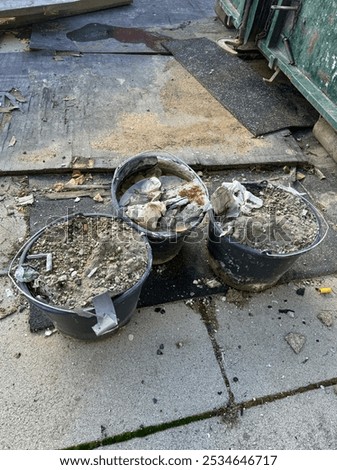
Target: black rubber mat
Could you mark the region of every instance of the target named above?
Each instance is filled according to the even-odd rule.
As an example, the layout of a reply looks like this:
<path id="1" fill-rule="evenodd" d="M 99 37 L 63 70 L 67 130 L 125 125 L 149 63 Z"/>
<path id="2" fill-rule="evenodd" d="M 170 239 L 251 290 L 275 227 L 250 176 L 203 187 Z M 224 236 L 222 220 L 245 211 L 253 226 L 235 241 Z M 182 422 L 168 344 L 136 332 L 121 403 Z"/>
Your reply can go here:
<path id="1" fill-rule="evenodd" d="M 264 82 L 261 75 L 253 69 L 250 63 L 228 53 L 215 43 L 205 38 L 167 41 L 163 44 L 172 54 L 180 64 L 184 66 L 215 98 L 241 122 L 250 132 L 256 136 L 286 128 L 301 127 L 312 127 L 318 119 L 318 113 L 303 97 L 290 82 L 273 84 Z"/>

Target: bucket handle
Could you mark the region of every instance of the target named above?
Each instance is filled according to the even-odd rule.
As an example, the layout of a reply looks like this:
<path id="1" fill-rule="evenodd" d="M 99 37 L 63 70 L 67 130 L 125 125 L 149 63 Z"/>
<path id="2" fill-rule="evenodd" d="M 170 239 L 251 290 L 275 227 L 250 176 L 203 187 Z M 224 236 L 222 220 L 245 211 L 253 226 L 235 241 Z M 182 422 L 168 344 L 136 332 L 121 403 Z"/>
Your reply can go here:
<path id="1" fill-rule="evenodd" d="M 108 291 L 104 293 L 96 296 L 92 298 L 92 302 L 94 306 L 97 319 L 97 323 L 91 327 L 97 336 L 101 336 L 108 333 L 114 329 L 118 326 L 118 320 L 115 309 L 114 304 Z"/>

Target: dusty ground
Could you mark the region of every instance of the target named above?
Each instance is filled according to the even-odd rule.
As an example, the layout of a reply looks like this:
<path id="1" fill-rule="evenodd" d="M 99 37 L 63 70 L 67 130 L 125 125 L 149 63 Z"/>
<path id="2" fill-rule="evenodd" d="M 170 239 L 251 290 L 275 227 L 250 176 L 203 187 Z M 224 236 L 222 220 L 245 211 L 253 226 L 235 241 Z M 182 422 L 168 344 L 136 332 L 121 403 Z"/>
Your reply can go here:
<path id="1" fill-rule="evenodd" d="M 162 108 L 165 112 L 165 122 L 162 121 L 162 115 L 148 108 L 145 112 L 124 113 L 115 132 L 100 136 L 93 144 L 94 149 L 109 150 L 125 155 L 136 154 L 147 148 L 147 142 L 151 142 L 151 149 L 178 149 L 186 147 L 196 147 L 205 148 L 215 145 L 221 145 L 232 148 L 234 153 L 248 153 L 253 147 L 266 145 L 263 139 L 253 139 L 252 134 L 235 119 L 204 87 L 179 64 L 175 62 L 168 62 L 165 71 L 166 84 L 161 87 L 162 76 L 157 78 L 160 91 L 160 100 Z"/>

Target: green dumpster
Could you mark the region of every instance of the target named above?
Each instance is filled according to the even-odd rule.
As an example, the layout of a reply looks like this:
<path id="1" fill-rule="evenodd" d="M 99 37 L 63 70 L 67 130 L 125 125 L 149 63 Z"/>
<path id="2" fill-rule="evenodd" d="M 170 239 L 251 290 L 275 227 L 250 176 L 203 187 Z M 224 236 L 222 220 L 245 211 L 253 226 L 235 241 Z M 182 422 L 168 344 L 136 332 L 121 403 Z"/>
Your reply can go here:
<path id="1" fill-rule="evenodd" d="M 215 10 L 218 16 L 225 25 L 229 27 L 234 26 L 239 32 L 239 41 L 236 47 L 247 44 L 248 42 L 255 43 L 255 38 L 258 33 L 262 31 L 267 21 L 271 6 L 274 0 L 217 0 Z"/>
<path id="2" fill-rule="evenodd" d="M 268 60 L 270 68 L 279 68 L 329 123 L 337 131 L 337 0 L 287 0 L 279 0 L 272 8 L 273 13 L 266 36 L 257 42 L 258 47 Z"/>
<path id="3" fill-rule="evenodd" d="M 238 40 L 233 47 L 237 50 L 249 41 L 255 43 L 257 47 L 267 59 L 271 69 L 276 71 L 281 70 L 304 96 L 317 110 L 336 131 L 337 129 L 337 0 L 217 0 L 216 9 L 219 17 L 219 12 L 238 29 Z"/>

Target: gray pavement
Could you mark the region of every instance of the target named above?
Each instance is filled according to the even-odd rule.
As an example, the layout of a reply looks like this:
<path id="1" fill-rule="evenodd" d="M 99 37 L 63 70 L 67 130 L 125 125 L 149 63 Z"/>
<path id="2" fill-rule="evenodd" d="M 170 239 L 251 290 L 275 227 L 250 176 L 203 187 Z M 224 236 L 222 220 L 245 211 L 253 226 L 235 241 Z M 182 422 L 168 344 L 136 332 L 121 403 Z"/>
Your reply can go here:
<path id="1" fill-rule="evenodd" d="M 270 450 L 304 450 L 308 449 L 317 450 L 336 450 L 337 440 L 337 422 L 336 418 L 337 404 L 337 397 L 333 386 L 292 396 L 288 396 L 283 399 L 248 409 L 239 417 L 235 423 L 228 423 L 221 417 L 206 419 L 202 421 L 164 431 L 142 438 L 137 438 L 118 444 L 101 448 L 111 450 L 127 450 L 131 449 L 148 450 L 160 450 L 164 449 L 181 450 L 187 449 L 202 450 L 255 450 L 259 449 Z"/>
<path id="2" fill-rule="evenodd" d="M 337 396 L 333 385 L 337 384 L 335 294 L 321 295 L 315 287 L 330 286 L 337 292 L 337 278 L 330 277 L 279 286 L 246 299 L 237 291 L 230 290 L 226 297 L 214 296 L 208 308 L 215 311 L 211 328 L 206 326 L 194 303 L 188 301 L 165 304 L 165 313 L 156 312 L 154 307 L 139 310 L 127 326 L 103 341 L 85 342 L 65 337 L 58 333 L 48 336 L 29 332 L 27 309 L 1 320 L 0 343 L 2 362 L 0 377 L 2 383 L 0 441 L 0 449 L 59 449 L 86 444 L 92 447 L 124 449 L 230 449 L 336 449 Z M 297 354 L 286 341 L 284 336 L 290 332 L 302 333 L 306 339 L 302 350 Z M 332 326 L 326 326 L 316 316 L 322 312 L 331 312 Z M 305 286 L 304 297 L 296 294 L 297 286 Z M 278 313 L 279 308 L 290 308 L 289 313 Z"/>

